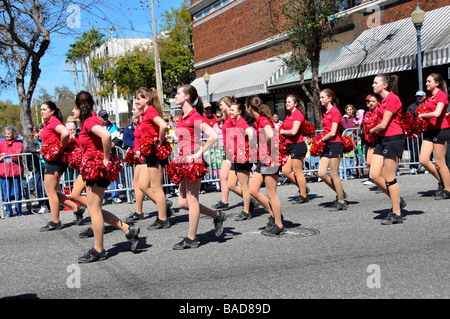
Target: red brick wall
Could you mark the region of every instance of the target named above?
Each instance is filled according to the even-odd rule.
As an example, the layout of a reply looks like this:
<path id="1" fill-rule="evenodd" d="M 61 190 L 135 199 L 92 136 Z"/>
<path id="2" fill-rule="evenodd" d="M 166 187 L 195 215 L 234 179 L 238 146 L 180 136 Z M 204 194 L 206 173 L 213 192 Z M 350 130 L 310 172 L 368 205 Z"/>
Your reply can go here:
<path id="1" fill-rule="evenodd" d="M 265 39 L 274 34 L 267 34 L 267 27 L 263 27 L 265 22 L 267 24 L 266 4 L 271 0 L 246 0 L 227 11 L 223 10 L 236 2 L 232 2 L 220 10 L 225 12 L 207 21 L 208 16 L 193 23 L 193 34 L 195 61 L 196 63 L 204 61 L 255 43 Z M 280 46 L 277 46 L 276 50 L 272 48 L 263 49 L 207 67 L 208 73 L 212 74 L 272 57 L 279 54 L 290 51 L 285 48 L 280 50 Z M 381 11 L 381 24 L 389 23 L 401 19 L 408 18 L 417 5 L 417 0 L 406 0 L 386 8 Z M 429 11 L 444 6 L 450 5 L 450 0 L 419 0 L 421 8 L 425 11 Z M 206 68 L 196 70 L 198 78 L 205 74 Z M 367 29 L 367 20 L 370 16 L 369 12 L 364 14 L 365 23 L 365 28 Z M 202 0 L 191 0 L 191 6 L 196 3 Z"/>

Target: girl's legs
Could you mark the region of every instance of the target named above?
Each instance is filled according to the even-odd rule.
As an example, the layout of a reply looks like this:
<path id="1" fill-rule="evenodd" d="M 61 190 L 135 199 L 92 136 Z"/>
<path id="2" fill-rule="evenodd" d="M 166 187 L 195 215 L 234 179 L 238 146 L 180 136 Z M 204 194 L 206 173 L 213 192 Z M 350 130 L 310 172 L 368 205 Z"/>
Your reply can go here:
<path id="1" fill-rule="evenodd" d="M 447 143 L 443 144 L 434 144 L 434 148 L 435 158 L 436 168 L 440 178 L 441 182 L 444 186 L 445 190 L 450 192 L 450 173 L 447 165 L 446 164 L 446 157 L 448 145 Z"/>
<path id="2" fill-rule="evenodd" d="M 264 181 L 266 186 L 266 190 L 269 201 L 270 204 L 269 204 L 272 210 L 274 219 L 275 219 L 275 223 L 280 229 L 283 228 L 281 212 L 281 206 L 277 193 L 277 187 L 278 175 L 274 174 L 272 175 L 264 175 Z"/>
<path id="3" fill-rule="evenodd" d="M 270 203 L 269 201 L 260 191 L 261 186 L 264 180 L 262 175 L 260 173 L 254 172 L 252 177 L 249 182 L 249 185 L 250 195 L 258 201 L 269 213 L 272 217 L 275 217 Z"/>
<path id="4" fill-rule="evenodd" d="M 143 212 L 143 206 L 144 194 L 140 188 L 139 185 L 139 178 L 146 166 L 142 165 L 136 165 L 135 167 L 133 179 L 133 185 L 135 193 L 136 207 L 136 213 L 141 215 Z"/>
<path id="5" fill-rule="evenodd" d="M 307 194 L 306 187 L 306 179 L 303 173 L 303 159 L 293 159 L 289 157 L 287 162 L 282 168 L 282 172 L 285 177 L 299 188 L 300 194 L 301 196 L 306 198 Z"/>
<path id="6" fill-rule="evenodd" d="M 331 158 L 321 157 L 319 167 L 318 175 L 330 188 L 336 192 L 337 196 L 338 202 L 345 203 L 344 198 L 344 192 L 342 183 L 339 177 L 339 171 L 340 159 L 339 157 L 335 158 Z M 330 168 L 330 177 L 327 173 L 328 165 Z"/>
<path id="7" fill-rule="evenodd" d="M 422 147 L 421 148 L 419 161 L 420 163 L 431 175 L 437 179 L 439 183 L 442 183 L 442 181 L 439 173 L 436 167 L 433 163 L 430 162 L 430 157 L 434 149 L 435 144 L 429 141 L 424 140 L 422 143 Z M 436 158 L 437 160 L 437 154 L 435 154 Z M 445 156 L 444 158 L 444 163 L 445 161 Z"/>

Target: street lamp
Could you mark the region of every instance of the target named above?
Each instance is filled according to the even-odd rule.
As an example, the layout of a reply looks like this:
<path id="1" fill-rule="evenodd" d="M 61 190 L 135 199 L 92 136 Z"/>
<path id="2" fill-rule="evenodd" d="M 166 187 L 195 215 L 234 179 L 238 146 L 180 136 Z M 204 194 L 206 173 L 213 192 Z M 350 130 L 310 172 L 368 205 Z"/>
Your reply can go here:
<path id="1" fill-rule="evenodd" d="M 423 23 L 425 19 L 425 12 L 419 7 L 418 3 L 417 6 L 415 10 L 411 13 L 412 22 L 417 32 L 417 62 L 418 74 L 419 86 L 419 90 L 423 90 L 423 86 L 422 65 L 422 60 L 421 37 L 421 30 Z"/>
<path id="2" fill-rule="evenodd" d="M 209 91 L 209 87 L 210 75 L 206 72 L 208 71 L 206 71 L 203 77 L 204 80 L 206 84 L 206 88 L 207 100 L 208 104 L 210 101 Z"/>

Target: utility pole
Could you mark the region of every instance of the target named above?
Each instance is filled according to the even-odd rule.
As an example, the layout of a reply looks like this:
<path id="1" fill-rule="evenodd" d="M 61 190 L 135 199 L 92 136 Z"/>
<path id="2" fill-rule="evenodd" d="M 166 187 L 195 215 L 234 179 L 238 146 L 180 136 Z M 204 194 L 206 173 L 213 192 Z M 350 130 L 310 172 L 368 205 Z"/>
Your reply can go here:
<path id="1" fill-rule="evenodd" d="M 153 46 L 155 65 L 156 88 L 161 105 L 163 108 L 164 102 L 163 98 L 162 79 L 162 75 L 159 54 L 159 44 L 157 38 L 156 30 L 156 26 L 154 10 L 154 1 L 152 0 L 144 1 L 146 0 L 141 0 L 141 6 L 146 5 L 151 5 L 151 10 L 153 41 Z"/>
<path id="2" fill-rule="evenodd" d="M 117 86 L 115 82 L 114 85 L 114 105 L 115 121 L 118 128 L 120 125 L 120 119 L 118 107 L 118 99 Z M 111 27 L 109 28 L 100 28 L 98 29 L 103 29 L 110 30 L 111 53 L 111 57 L 115 58 L 114 57 L 114 51 L 113 32 L 114 30 L 125 29 L 123 28 L 119 28 Z"/>

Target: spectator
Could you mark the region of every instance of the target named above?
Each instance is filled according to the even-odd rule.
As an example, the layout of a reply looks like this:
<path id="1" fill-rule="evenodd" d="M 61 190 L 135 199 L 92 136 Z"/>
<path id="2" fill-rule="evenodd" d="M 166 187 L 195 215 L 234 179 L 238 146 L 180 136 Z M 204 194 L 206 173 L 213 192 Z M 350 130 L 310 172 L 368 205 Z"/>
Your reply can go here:
<path id="1" fill-rule="evenodd" d="M 112 147 L 116 146 L 121 147 L 123 142 L 120 138 L 120 132 L 115 124 L 109 121 L 109 116 L 106 110 L 101 109 L 98 113 L 98 117 L 100 121 L 103 126 L 111 135 Z M 109 184 L 109 189 L 113 190 L 111 193 L 112 198 L 112 202 L 118 204 L 122 202 L 119 197 L 119 192 L 114 190 L 118 190 L 118 184 L 117 180 Z M 107 203 L 108 197 L 108 192 L 105 192 L 103 204 Z"/>
<path id="2" fill-rule="evenodd" d="M 42 123 L 37 125 L 35 134 L 33 138 L 28 145 L 26 152 L 32 154 L 32 157 L 27 157 L 27 163 L 28 169 L 33 175 L 34 186 L 35 186 L 36 197 L 38 200 L 45 197 L 45 191 L 43 181 L 43 174 L 45 166 L 45 161 L 40 152 L 42 142 L 40 138 L 40 134 L 42 133 L 44 126 Z M 49 208 L 48 200 L 42 200 L 40 206 L 38 213 L 49 213 L 48 206 Z"/>
<path id="3" fill-rule="evenodd" d="M 353 105 L 349 104 L 345 106 L 345 114 L 342 119 L 342 124 L 343 130 L 351 129 L 356 127 L 357 123 L 357 119 L 355 115 L 356 109 Z M 353 169 L 347 167 L 355 167 L 355 154 L 353 150 L 351 152 L 344 154 L 345 165 L 346 169 L 346 177 L 349 179 L 355 179 Z M 351 130 L 347 135 L 352 136 L 353 132 Z M 343 178 L 342 174 L 342 167 L 340 171 L 341 178 Z"/>
<path id="4" fill-rule="evenodd" d="M 204 105 L 204 112 L 203 117 L 205 122 L 211 127 L 213 127 L 216 122 L 217 124 L 217 120 L 216 115 L 211 112 L 211 104 L 207 102 Z"/>
<path id="5" fill-rule="evenodd" d="M 24 171 L 24 167 L 21 161 L 21 158 L 17 156 L 13 157 L 0 158 L 0 179 L 2 194 L 4 202 L 19 201 L 22 199 L 22 178 Z M 23 153 L 23 144 L 17 140 L 18 134 L 18 129 L 12 125 L 7 125 L 4 130 L 4 134 L 5 140 L 0 141 L 0 157 L 8 155 L 19 154 Z M 10 217 L 14 215 L 11 204 L 6 204 L 6 217 Z M 15 214 L 22 215 L 21 202 L 15 204 Z"/>
<path id="6" fill-rule="evenodd" d="M 133 118 L 132 122 L 126 127 L 123 134 L 123 138 L 124 148 L 134 148 L 134 133 L 136 126 L 139 121 L 139 119 L 135 118 Z"/>
<path id="7" fill-rule="evenodd" d="M 280 127 L 283 122 L 279 120 L 279 115 L 276 113 L 274 113 L 273 117 L 272 115 L 272 120 L 275 126 L 275 130 L 278 131 L 279 131 Z"/>
<path id="8" fill-rule="evenodd" d="M 412 137 L 407 139 L 408 147 L 410 154 L 410 159 L 412 162 L 419 163 L 419 157 L 422 141 L 422 139 L 418 137 L 416 138 Z M 413 116 L 416 116 L 415 110 L 416 110 L 418 106 L 424 103 L 426 99 L 426 93 L 423 91 L 417 91 L 415 95 L 416 101 L 408 107 L 407 112 L 411 112 Z M 409 166 L 410 168 L 410 174 L 418 174 L 419 164 L 413 164 Z"/>

